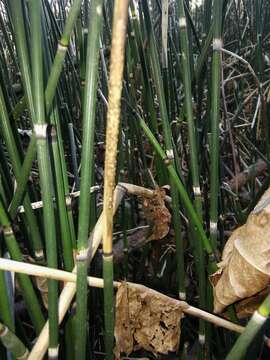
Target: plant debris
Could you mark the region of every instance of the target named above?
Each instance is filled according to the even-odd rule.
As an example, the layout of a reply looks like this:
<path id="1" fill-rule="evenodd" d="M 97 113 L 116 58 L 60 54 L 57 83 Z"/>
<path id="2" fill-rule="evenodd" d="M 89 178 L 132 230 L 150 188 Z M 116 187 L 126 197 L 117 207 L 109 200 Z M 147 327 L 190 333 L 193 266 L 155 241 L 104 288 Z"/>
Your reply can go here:
<path id="1" fill-rule="evenodd" d="M 165 204 L 165 199 L 166 193 L 164 189 L 157 187 L 154 191 L 154 195 L 152 198 L 148 198 L 144 197 L 143 200 L 143 209 L 144 215 L 148 223 L 153 226 L 153 231 L 151 235 L 148 239 L 149 241 L 154 240 L 158 240 L 163 238 L 169 233 L 171 219 L 171 215 Z"/>
<path id="2" fill-rule="evenodd" d="M 253 312 L 257 310 L 261 303 L 265 300 L 266 296 L 270 293 L 270 288 L 268 287 L 263 290 L 257 294 L 251 297 L 242 300 L 235 304 L 235 311 L 238 319 L 243 319 L 252 316 Z M 224 314 L 225 317 L 228 317 L 228 314 Z"/>
<path id="3" fill-rule="evenodd" d="M 246 224 L 235 230 L 227 242 L 223 251 L 222 262 L 218 264 L 219 269 L 211 278 L 214 290 L 214 313 L 221 313 L 227 306 L 235 302 L 253 295 L 261 291 L 269 284 L 270 276 L 270 262 L 269 258 L 270 252 L 270 187 L 264 194 L 248 218 Z"/>
<path id="4" fill-rule="evenodd" d="M 180 322 L 183 315 L 179 301 L 170 298 L 153 290 L 141 285 L 134 285 L 122 283 L 117 291 L 116 302 L 116 313 L 115 336 L 116 341 L 115 352 L 116 359 L 120 359 L 122 353 L 128 356 L 133 351 L 143 349 L 152 352 L 156 357 L 158 353 L 162 354 L 166 354 L 170 351 L 177 351 L 180 339 Z"/>

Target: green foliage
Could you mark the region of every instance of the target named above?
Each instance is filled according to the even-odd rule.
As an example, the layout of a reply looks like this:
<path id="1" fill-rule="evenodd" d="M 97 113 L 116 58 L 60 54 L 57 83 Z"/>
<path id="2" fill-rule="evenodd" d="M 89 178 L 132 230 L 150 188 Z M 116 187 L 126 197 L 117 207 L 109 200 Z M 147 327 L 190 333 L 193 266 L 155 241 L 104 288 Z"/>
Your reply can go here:
<path id="1" fill-rule="evenodd" d="M 140 211 L 140 200 L 127 195 L 115 217 L 114 230 L 124 238 L 124 260 L 114 265 L 115 281 L 126 277 L 180 298 L 211 312 L 212 296 L 208 275 L 213 272 L 231 231 L 243 223 L 261 195 L 269 187 L 270 135 L 269 119 L 270 85 L 269 79 L 270 63 L 270 2 L 265 0 L 204 0 L 196 7 L 192 1 L 172 0 L 130 1 L 127 33 L 116 183 L 121 181 L 149 188 L 167 185 L 172 217 L 171 231 L 164 240 L 146 244 L 134 254 L 129 244 L 130 232 L 147 225 Z M 16 307 L 10 300 L 10 286 L 1 272 L 0 319 L 15 335 L 31 343 L 40 332 L 47 316 L 50 324 L 49 355 L 51 359 L 59 351 L 59 358 L 73 359 L 71 348 L 79 358 L 103 352 L 104 314 L 99 292 L 89 292 L 86 277 L 93 254 L 89 252 L 89 235 L 97 221 L 103 199 L 102 194 L 109 70 L 114 0 L 98 0 L 0 0 L 0 190 L 1 256 L 7 252 L 12 259 L 29 261 L 69 271 L 77 264 L 78 276 L 76 297 L 62 325 L 58 324 L 59 284 L 51 279 L 48 283 L 49 308 L 45 310 L 38 289 L 27 275 L 19 276 L 15 299 L 16 304 L 22 298 L 26 313 L 14 313 Z M 234 336 L 207 324 L 186 318 L 183 324 L 180 352 L 195 352 L 197 358 L 218 359 L 232 348 Z M 259 330 L 252 317 L 245 333 L 237 340 L 228 359 L 240 358 Z M 96 254 L 91 271 L 96 275 L 101 275 L 102 259 Z M 107 283 L 111 283 L 111 263 L 104 272 Z M 268 317 L 268 300 L 261 309 L 264 317 Z M 258 172 L 257 161 L 263 161 L 264 167 Z M 63 334 L 74 334 L 68 342 Z M 106 316 L 106 328 L 112 329 Z M 73 311 L 76 303 L 75 322 Z M 230 309 L 231 318 L 236 314 Z"/>

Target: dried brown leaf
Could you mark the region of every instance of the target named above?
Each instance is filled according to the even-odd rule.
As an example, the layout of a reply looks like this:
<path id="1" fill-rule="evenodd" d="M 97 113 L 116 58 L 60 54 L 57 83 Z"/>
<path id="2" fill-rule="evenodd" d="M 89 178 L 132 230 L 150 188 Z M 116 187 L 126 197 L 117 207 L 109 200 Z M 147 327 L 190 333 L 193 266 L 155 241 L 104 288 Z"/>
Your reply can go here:
<path id="1" fill-rule="evenodd" d="M 257 294 L 253 296 L 240 301 L 239 302 L 235 304 L 235 308 L 236 314 L 239 319 L 244 319 L 242 318 L 250 317 L 263 301 L 270 292 L 270 288 L 268 287 L 263 290 Z M 227 314 L 224 314 L 225 317 L 228 317 Z"/>
<path id="2" fill-rule="evenodd" d="M 179 302 L 144 286 L 140 285 L 122 283 L 118 290 L 116 298 L 116 313 L 115 336 L 116 341 L 115 352 L 116 359 L 120 359 L 121 352 L 129 355 L 133 350 L 137 350 L 142 348 L 156 355 L 159 353 L 166 354 L 170 351 L 175 351 L 178 349 L 180 337 L 180 322 L 182 315 L 181 306 Z"/>
<path id="3" fill-rule="evenodd" d="M 219 270 L 213 276 L 212 283 L 214 290 L 214 312 L 219 313 L 223 311 L 227 306 L 235 302 L 253 295 L 264 289 L 269 284 L 270 278 L 270 187 L 262 197 L 257 205 L 248 218 L 246 224 L 235 230 L 227 242 L 223 251 L 222 261 L 219 265 Z"/>
<path id="4" fill-rule="evenodd" d="M 164 238 L 168 234 L 170 226 L 171 219 L 171 215 L 165 204 L 165 199 L 166 193 L 164 189 L 157 187 L 154 191 L 154 196 L 151 198 L 143 198 L 143 207 L 144 215 L 149 224 L 153 224 L 153 232 L 151 236 L 150 236 L 148 240 L 158 240 Z"/>

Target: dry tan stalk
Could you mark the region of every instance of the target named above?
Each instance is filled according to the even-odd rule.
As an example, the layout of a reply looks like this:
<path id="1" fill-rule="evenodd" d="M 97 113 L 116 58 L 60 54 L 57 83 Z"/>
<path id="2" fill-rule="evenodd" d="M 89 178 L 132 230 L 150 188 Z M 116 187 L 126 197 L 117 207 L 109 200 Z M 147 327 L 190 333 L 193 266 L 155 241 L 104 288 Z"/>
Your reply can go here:
<path id="1" fill-rule="evenodd" d="M 150 189 L 139 186 L 132 184 L 122 182 L 117 185 L 119 185 L 123 186 L 127 191 L 129 195 L 134 195 L 147 198 L 153 198 L 155 194 L 155 191 Z M 166 195 L 165 197 L 165 201 L 169 203 L 171 203 L 171 197 L 170 197 Z"/>
<path id="2" fill-rule="evenodd" d="M 31 203 L 31 206 L 33 210 L 42 208 L 43 206 L 43 201 L 39 201 Z M 75 198 L 80 196 L 80 191 L 75 191 L 77 192 L 71 192 L 68 196 L 71 198 Z M 90 193 L 92 193 L 99 190 L 100 188 L 100 186 L 92 186 L 90 189 Z M 24 206 L 22 205 L 18 207 L 17 212 L 20 213 L 24 213 L 25 211 Z"/>
<path id="3" fill-rule="evenodd" d="M 66 282 L 63 290 L 60 296 L 59 303 L 61 303 L 59 319 L 59 322 L 61 322 L 70 304 L 66 300 L 69 296 L 70 291 L 75 287 L 76 277 L 75 272 L 68 272 L 38 265 L 31 264 L 0 258 L 0 270 L 7 271 L 48 278 Z M 188 303 L 173 299 L 180 304 L 183 312 L 192 316 L 197 317 L 210 322 L 216 325 L 239 333 L 243 332 L 244 327 L 238 325 L 205 311 L 189 305 Z M 100 288 L 103 288 L 103 279 L 92 277 L 88 277 L 88 282 L 89 286 Z M 135 287 L 141 287 L 141 284 L 127 283 Z M 167 296 L 159 293 L 159 296 L 165 299 L 170 298 Z M 121 283 L 115 281 L 113 286 L 119 287 Z M 44 355 L 46 351 L 46 346 L 45 345 Z M 47 325 L 46 328 L 48 332 Z"/>
<path id="4" fill-rule="evenodd" d="M 113 25 L 112 34 L 113 32 L 110 62 L 110 77 L 109 84 L 108 107 L 107 117 L 106 138 L 105 166 L 104 173 L 104 215 L 105 219 L 104 224 L 103 250 L 104 254 L 112 255 L 112 239 L 113 217 L 113 193 L 115 185 L 116 162 L 121 108 L 121 103 L 122 83 L 124 64 L 125 50 L 126 30 L 128 14 L 128 0 L 116 0 L 114 6 Z"/>
<path id="5" fill-rule="evenodd" d="M 109 87 L 108 96 L 108 105 L 106 131 L 105 165 L 104 172 L 104 222 L 103 245 L 103 266 L 104 288 L 104 314 L 105 334 L 104 338 L 105 344 L 106 359 L 113 359 L 114 323 L 114 304 L 113 275 L 113 194 L 115 186 L 115 181 L 117 157 L 118 138 L 120 125 L 121 103 L 121 98 L 123 82 L 123 75 L 125 56 L 125 47 L 129 0 L 114 0 L 114 6 L 111 47 Z"/>
<path id="6" fill-rule="evenodd" d="M 8 259 L 0 258 L 0 270 L 26 274 L 32 276 L 38 277 L 39 278 L 52 279 L 60 281 L 67 282 L 76 283 L 76 276 L 75 272 L 69 272 L 43 266 L 16 261 Z M 88 276 L 88 284 L 92 287 L 103 288 L 103 279 Z"/>
<path id="7" fill-rule="evenodd" d="M 255 83 L 259 92 L 260 94 L 261 92 L 261 86 L 262 88 L 260 81 L 257 76 L 255 72 L 249 62 L 242 57 L 226 49 L 222 48 L 221 49 L 222 52 L 227 54 L 233 57 L 234 57 L 245 64 L 247 66 L 255 81 Z"/>
<path id="8" fill-rule="evenodd" d="M 152 198 L 154 195 L 154 190 L 149 189 L 139 186 L 132 184 L 122 182 L 118 184 L 122 186 L 127 190 L 127 191 L 130 195 L 134 195 L 142 197 Z"/>
<path id="9" fill-rule="evenodd" d="M 266 170 L 267 170 L 267 164 L 265 161 L 260 159 L 254 164 L 243 171 L 239 173 L 227 182 L 227 183 L 233 192 L 234 191 L 241 189 L 252 177 L 256 177 L 260 175 Z"/>

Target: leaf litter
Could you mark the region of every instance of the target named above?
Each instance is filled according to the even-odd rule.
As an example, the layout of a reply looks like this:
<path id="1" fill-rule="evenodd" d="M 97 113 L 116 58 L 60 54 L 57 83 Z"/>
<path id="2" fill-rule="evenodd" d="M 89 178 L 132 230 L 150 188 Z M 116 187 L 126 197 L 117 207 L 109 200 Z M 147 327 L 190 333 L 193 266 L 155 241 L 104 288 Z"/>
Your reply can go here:
<path id="1" fill-rule="evenodd" d="M 122 354 L 128 355 L 137 350 L 142 349 L 152 352 L 156 356 L 160 354 L 177 351 L 179 345 L 181 329 L 180 324 L 183 314 L 181 305 L 179 301 L 168 297 L 144 286 L 136 284 L 122 283 L 118 289 L 116 297 L 116 312 L 115 335 L 116 342 L 115 349 L 115 355 L 116 359 L 120 359 Z"/>
<path id="2" fill-rule="evenodd" d="M 224 248 L 222 256 L 222 262 L 218 264 L 219 270 L 209 278 L 212 282 L 214 293 L 214 313 L 221 313 L 229 305 L 246 298 L 253 296 L 267 287 L 270 281 L 270 187 L 264 194 L 254 209 L 249 215 L 246 223 L 234 231 L 228 240 Z"/>

